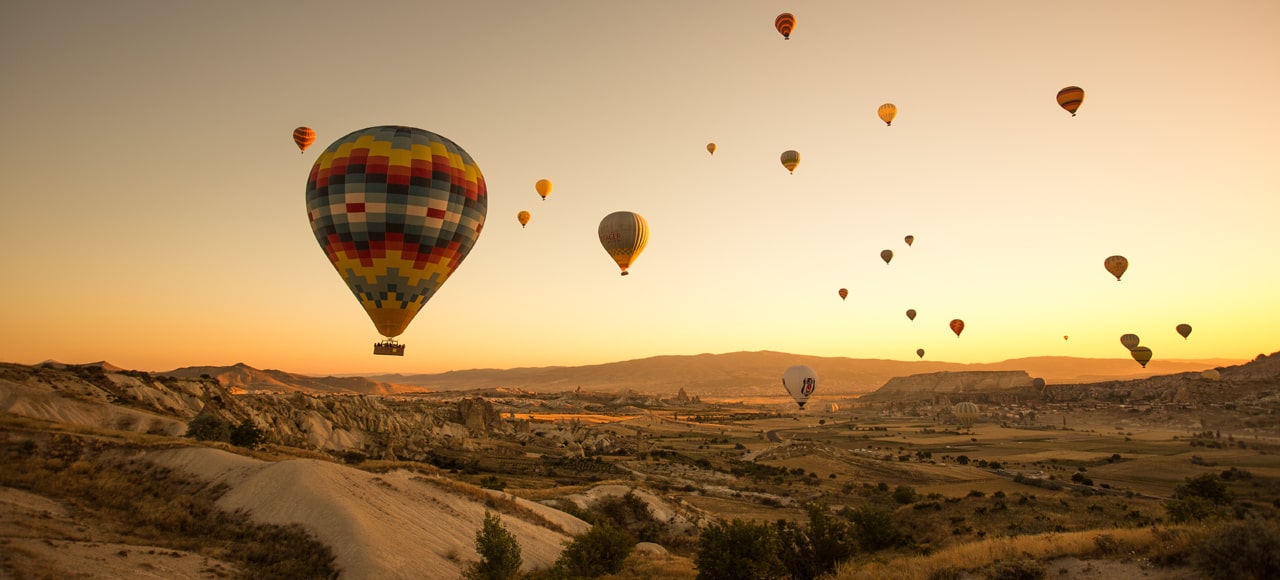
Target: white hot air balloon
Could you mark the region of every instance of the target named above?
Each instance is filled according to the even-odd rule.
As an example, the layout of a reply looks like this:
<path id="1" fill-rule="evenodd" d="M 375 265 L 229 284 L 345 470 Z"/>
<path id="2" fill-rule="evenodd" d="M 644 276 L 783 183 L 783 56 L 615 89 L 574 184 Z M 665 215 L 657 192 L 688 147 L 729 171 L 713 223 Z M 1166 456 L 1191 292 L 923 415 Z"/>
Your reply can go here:
<path id="1" fill-rule="evenodd" d="M 815 371 L 807 366 L 798 365 L 787 368 L 782 377 L 783 386 L 794 399 L 802 410 L 816 388 L 818 379 Z"/>

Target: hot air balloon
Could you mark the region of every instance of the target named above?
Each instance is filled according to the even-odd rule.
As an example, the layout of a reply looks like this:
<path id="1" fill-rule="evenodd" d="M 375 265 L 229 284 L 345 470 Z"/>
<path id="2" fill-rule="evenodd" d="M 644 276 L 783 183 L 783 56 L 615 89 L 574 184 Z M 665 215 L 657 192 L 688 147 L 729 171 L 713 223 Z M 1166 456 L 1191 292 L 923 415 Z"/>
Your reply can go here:
<path id="1" fill-rule="evenodd" d="M 1221 373 L 1216 369 L 1207 369 L 1201 373 L 1201 377 L 1205 380 L 1213 382 L 1219 381 L 1221 378 Z"/>
<path id="2" fill-rule="evenodd" d="M 904 237 L 905 244 L 906 243 L 909 247 L 913 245 L 914 240 L 914 236 L 912 235 L 908 235 Z"/>
<path id="3" fill-rule="evenodd" d="M 924 354 L 925 354 L 925 350 L 921 348 L 922 349 L 917 349 L 916 354 L 917 354 L 919 358 L 923 358 Z"/>
<path id="4" fill-rule="evenodd" d="M 1037 390 L 1043 390 L 1046 385 L 1045 379 L 1038 377 L 1032 380 L 1032 386 Z"/>
<path id="5" fill-rule="evenodd" d="M 1131 354 L 1135 361 L 1139 362 L 1144 369 L 1145 367 L 1152 357 L 1152 352 L 1150 348 L 1142 346 L 1138 346 L 1131 350 Z"/>
<path id="6" fill-rule="evenodd" d="M 527 225 L 530 220 L 531 216 L 530 212 L 526 211 L 520 211 L 517 216 L 519 222 L 522 226 L 522 228 Z"/>
<path id="7" fill-rule="evenodd" d="M 785 370 L 782 379 L 783 385 L 786 390 L 795 400 L 802 410 L 816 388 L 818 378 L 815 371 L 808 366 L 796 365 Z"/>
<path id="8" fill-rule="evenodd" d="M 953 412 L 956 418 L 961 425 L 967 428 L 972 426 L 974 422 L 979 416 L 979 409 L 976 404 L 966 401 L 955 404 L 953 408 Z"/>
<path id="9" fill-rule="evenodd" d="M 965 326 L 963 320 L 958 319 L 954 319 L 948 324 L 957 337 L 959 337 Z"/>
<path id="10" fill-rule="evenodd" d="M 480 169 L 468 153 L 451 140 L 425 130 L 404 126 L 377 126 L 355 131 L 335 141 L 319 155 L 308 177 L 305 195 L 309 221 L 317 242 L 386 340 L 375 344 L 375 354 L 403 355 L 404 345 L 394 341 L 463 261 L 480 235 L 487 213 L 487 187 Z"/>
<path id="11" fill-rule="evenodd" d="M 708 150 L 709 154 L 714 154 L 716 150 L 717 146 L 714 142 L 707 144 L 706 149 Z"/>
<path id="12" fill-rule="evenodd" d="M 313 129 L 305 126 L 295 128 L 293 132 L 293 140 L 300 150 L 300 152 L 305 153 L 306 149 L 314 143 L 316 135 Z"/>
<path id="13" fill-rule="evenodd" d="M 783 35 L 785 40 L 789 40 L 789 36 L 796 26 L 796 18 L 790 13 L 782 13 L 775 18 L 775 27 L 779 33 Z"/>
<path id="14" fill-rule="evenodd" d="M 1176 326 L 1176 330 L 1185 340 L 1192 331 L 1192 327 L 1188 324 L 1183 323 Z"/>
<path id="15" fill-rule="evenodd" d="M 908 309 L 906 312 L 906 316 L 911 320 L 913 321 L 916 316 L 916 310 L 912 309 Z"/>
<path id="16" fill-rule="evenodd" d="M 1060 90 L 1057 95 L 1057 101 L 1060 106 L 1067 111 L 1074 117 L 1084 98 L 1084 91 L 1080 87 L 1074 86 L 1069 86 Z"/>
<path id="17" fill-rule="evenodd" d="M 1104 266 L 1106 270 L 1116 277 L 1116 281 L 1120 281 L 1122 276 L 1127 269 L 1128 265 L 1128 261 L 1124 256 L 1114 255 L 1104 259 Z"/>
<path id="18" fill-rule="evenodd" d="M 601 244 L 604 248 L 617 263 L 621 270 L 621 276 L 629 275 L 628 269 L 645 247 L 649 234 L 647 223 L 643 217 L 638 214 L 627 211 L 618 211 L 605 216 L 599 224 L 598 233 Z"/>
<path id="19" fill-rule="evenodd" d="M 782 153 L 780 158 L 783 165 L 789 172 L 794 173 L 794 170 L 800 161 L 800 155 L 797 151 L 791 150 L 787 150 Z"/>
<path id="20" fill-rule="evenodd" d="M 1069 339 L 1069 337 L 1068 335 L 1064 335 L 1063 338 L 1064 342 L 1065 341 Z"/>
<path id="21" fill-rule="evenodd" d="M 545 179 L 539 179 L 535 185 L 535 189 L 544 201 L 552 190 L 552 181 Z"/>
<path id="22" fill-rule="evenodd" d="M 1140 344 L 1140 338 L 1135 334 L 1125 334 L 1120 337 L 1121 344 L 1127 349 L 1131 351 Z"/>
<path id="23" fill-rule="evenodd" d="M 846 299 L 848 294 L 848 290 L 845 288 L 840 288 L 838 291 L 839 296 L 843 299 L 842 300 Z"/>
<path id="24" fill-rule="evenodd" d="M 893 252 L 888 249 L 884 249 L 880 254 L 880 256 L 885 263 L 889 264 L 893 257 Z"/>
<path id="25" fill-rule="evenodd" d="M 896 115 L 897 110 L 895 105 L 891 103 L 884 103 L 878 109 L 878 115 L 881 120 L 885 122 L 887 126 L 890 126 Z"/>

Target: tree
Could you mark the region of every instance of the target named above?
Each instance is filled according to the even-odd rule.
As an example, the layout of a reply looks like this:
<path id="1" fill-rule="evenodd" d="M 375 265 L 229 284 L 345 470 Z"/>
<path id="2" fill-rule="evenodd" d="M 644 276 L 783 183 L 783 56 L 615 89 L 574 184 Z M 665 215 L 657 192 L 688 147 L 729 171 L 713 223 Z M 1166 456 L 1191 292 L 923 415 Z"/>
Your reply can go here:
<path id="1" fill-rule="evenodd" d="M 717 521 L 709 525 L 700 535 L 698 551 L 694 558 L 699 580 L 761 580 L 781 577 L 788 572 L 778 556 L 778 540 L 770 525 L 735 519 L 730 522 Z"/>
<path id="2" fill-rule="evenodd" d="M 187 436 L 202 441 L 212 441 L 229 442 L 231 435 L 230 423 L 211 413 L 202 412 L 193 417 L 188 424 Z"/>
<path id="3" fill-rule="evenodd" d="M 624 530 L 614 526 L 609 520 L 605 519 L 593 525 L 588 532 L 578 535 L 565 549 L 556 563 L 557 570 L 575 578 L 584 577 L 591 578 L 619 572 L 626 558 L 630 555 L 636 543 L 635 539 Z"/>
<path id="4" fill-rule="evenodd" d="M 230 430 L 229 435 L 229 442 L 233 445 L 248 448 L 254 448 L 261 444 L 264 440 L 264 436 L 251 419 L 247 418 Z"/>
<path id="5" fill-rule="evenodd" d="M 502 526 L 499 516 L 486 510 L 482 528 L 477 531 L 475 545 L 477 553 L 481 556 L 481 560 L 471 565 L 464 573 L 464 577 L 469 580 L 509 580 L 518 576 L 522 563 L 521 550 L 515 537 Z"/>
<path id="6" fill-rule="evenodd" d="M 1226 505 L 1231 503 L 1232 499 L 1231 494 L 1222 480 L 1217 474 L 1207 473 L 1191 478 L 1186 478 L 1186 484 L 1177 486 L 1175 490 L 1175 497 L 1182 499 L 1189 497 L 1199 497 L 1218 505 Z"/>

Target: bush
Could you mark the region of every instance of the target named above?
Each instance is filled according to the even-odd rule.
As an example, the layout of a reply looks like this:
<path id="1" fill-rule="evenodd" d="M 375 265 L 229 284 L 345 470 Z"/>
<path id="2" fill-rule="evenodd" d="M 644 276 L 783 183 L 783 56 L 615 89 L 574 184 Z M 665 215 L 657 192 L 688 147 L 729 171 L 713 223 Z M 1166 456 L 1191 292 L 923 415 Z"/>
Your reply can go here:
<path id="1" fill-rule="evenodd" d="M 1280 578 L 1280 525 L 1273 521 L 1258 519 L 1249 519 L 1228 524 L 1205 537 L 1204 541 L 1193 548 L 1191 558 L 1194 565 L 1210 577 L 1220 579 L 1263 579 Z"/>
<path id="2" fill-rule="evenodd" d="M 1210 501 L 1204 498 L 1196 496 L 1190 496 L 1182 499 L 1174 500 L 1165 503 L 1164 507 L 1171 521 L 1175 523 L 1194 523 L 1219 517 L 1221 513 L 1218 507 Z"/>
<path id="3" fill-rule="evenodd" d="M 907 541 L 895 524 L 891 514 L 888 510 L 867 506 L 862 506 L 854 509 L 846 509 L 845 516 L 852 524 L 852 534 L 861 549 L 869 552 L 904 545 Z"/>
<path id="4" fill-rule="evenodd" d="M 1225 484 L 1217 474 L 1207 473 L 1193 478 L 1186 478 L 1186 484 L 1175 487 L 1175 497 L 1181 499 L 1189 497 L 1199 497 L 1218 505 L 1226 505 L 1231 503 L 1232 497 Z"/>
<path id="5" fill-rule="evenodd" d="M 482 527 L 476 534 L 475 547 L 477 552 L 481 557 L 480 561 L 472 564 L 464 573 L 464 578 L 471 580 L 506 580 L 518 577 L 522 560 L 520 547 L 515 537 L 502 526 L 498 515 L 492 514 L 486 510 Z"/>
<path id="6" fill-rule="evenodd" d="M 624 530 L 614 526 L 609 520 L 602 520 L 585 533 L 577 536 L 563 551 L 555 566 L 557 571 L 574 578 L 584 577 L 591 578 L 620 572 L 624 562 L 635 546 L 636 540 Z"/>
<path id="7" fill-rule="evenodd" d="M 210 441 L 229 442 L 231 437 L 231 428 L 229 423 L 210 413 L 199 413 L 189 421 L 186 436 L 202 441 Z"/>
<path id="8" fill-rule="evenodd" d="M 990 580 L 1042 580 L 1047 576 L 1042 565 L 1033 560 L 1016 560 L 1018 561 L 996 563 L 991 569 L 987 576 Z"/>
<path id="9" fill-rule="evenodd" d="M 900 504 L 908 504 L 917 500 L 918 496 L 917 492 L 913 487 L 905 485 L 898 485 L 895 489 L 892 495 L 895 501 Z"/>
<path id="10" fill-rule="evenodd" d="M 229 442 L 233 445 L 252 449 L 263 443 L 265 438 L 263 433 L 257 427 L 251 419 L 247 418 L 230 430 L 229 435 Z"/>
<path id="11" fill-rule="evenodd" d="M 778 539 L 769 525 L 735 519 L 730 522 L 719 521 L 711 524 L 701 533 L 697 552 L 694 558 L 699 580 L 760 580 L 780 577 L 786 574 L 787 570 L 778 556 Z"/>

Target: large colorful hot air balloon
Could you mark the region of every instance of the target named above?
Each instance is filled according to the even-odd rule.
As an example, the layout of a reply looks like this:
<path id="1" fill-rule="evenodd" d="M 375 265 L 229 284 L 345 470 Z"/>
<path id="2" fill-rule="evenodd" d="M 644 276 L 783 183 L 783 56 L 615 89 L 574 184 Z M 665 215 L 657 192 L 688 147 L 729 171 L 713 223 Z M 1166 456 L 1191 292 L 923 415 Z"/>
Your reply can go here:
<path id="1" fill-rule="evenodd" d="M 904 237 L 905 244 L 906 243 L 909 247 L 913 245 L 914 240 L 914 236 L 912 235 L 908 235 Z"/>
<path id="2" fill-rule="evenodd" d="M 621 276 L 629 275 L 628 269 L 645 247 L 649 234 L 647 223 L 643 217 L 638 214 L 627 211 L 618 211 L 605 216 L 599 224 L 598 233 L 601 244 L 604 248 L 617 263 L 621 270 Z"/>
<path id="3" fill-rule="evenodd" d="M 293 132 L 293 140 L 302 153 L 314 143 L 316 135 L 313 129 L 305 126 L 295 128 Z"/>
<path id="4" fill-rule="evenodd" d="M 924 349 L 920 348 L 921 349 L 917 349 L 916 354 L 917 354 L 919 358 L 923 358 L 925 351 Z"/>
<path id="5" fill-rule="evenodd" d="M 964 321 L 959 319 L 953 319 L 949 324 L 950 328 L 955 334 L 958 338 L 965 327 Z"/>
<path id="6" fill-rule="evenodd" d="M 816 388 L 818 378 L 815 371 L 808 366 L 796 365 L 785 370 L 782 379 L 784 387 L 802 409 Z"/>
<path id="7" fill-rule="evenodd" d="M 545 179 L 540 179 L 535 184 L 535 189 L 544 201 L 552 190 L 552 181 Z"/>
<path id="8" fill-rule="evenodd" d="M 783 35 L 785 40 L 789 40 L 789 37 L 796 25 L 796 18 L 790 13 L 782 13 L 775 18 L 775 27 L 779 33 Z"/>
<path id="9" fill-rule="evenodd" d="M 706 149 L 708 150 L 709 154 L 714 154 L 716 150 L 717 146 L 714 142 L 707 144 Z"/>
<path id="10" fill-rule="evenodd" d="M 1057 101 L 1060 106 L 1067 111 L 1074 117 L 1084 98 L 1084 91 L 1080 87 L 1074 86 L 1069 86 L 1060 90 L 1057 94 Z"/>
<path id="11" fill-rule="evenodd" d="M 953 412 L 960 425 L 966 427 L 971 427 L 979 415 L 979 409 L 976 404 L 966 401 L 955 404 L 953 408 Z"/>
<path id="12" fill-rule="evenodd" d="M 1176 326 L 1176 330 L 1185 340 L 1192 331 L 1192 327 L 1188 324 L 1183 323 Z"/>
<path id="13" fill-rule="evenodd" d="M 791 150 L 787 150 L 782 153 L 780 158 L 783 165 L 790 173 L 794 173 L 794 170 L 800 161 L 800 155 L 797 151 Z"/>
<path id="14" fill-rule="evenodd" d="M 1120 281 L 1122 276 L 1127 269 L 1128 265 L 1128 261 L 1125 257 L 1118 255 L 1114 255 L 1104 259 L 1104 266 L 1107 271 L 1116 277 L 1116 281 Z"/>
<path id="15" fill-rule="evenodd" d="M 840 288 L 838 291 L 839 296 L 844 300 L 846 299 L 848 294 L 848 290 L 845 288 Z"/>
<path id="16" fill-rule="evenodd" d="M 896 115 L 897 110 L 895 105 L 891 103 L 884 103 L 878 109 L 878 115 L 881 120 L 885 122 L 887 126 L 890 126 Z"/>
<path id="17" fill-rule="evenodd" d="M 893 257 L 893 252 L 888 249 L 884 249 L 880 254 L 880 256 L 885 263 L 889 264 Z"/>
<path id="18" fill-rule="evenodd" d="M 1121 344 L 1127 349 L 1131 351 L 1140 344 L 1140 339 L 1138 335 L 1129 333 L 1131 334 L 1125 334 L 1120 337 Z"/>
<path id="19" fill-rule="evenodd" d="M 530 211 L 520 211 L 517 216 L 519 223 L 524 227 L 529 223 L 531 216 Z"/>
<path id="20" fill-rule="evenodd" d="M 1150 348 L 1142 346 L 1138 346 L 1131 350 L 1131 354 L 1135 361 L 1139 362 L 1144 369 L 1145 367 L 1152 357 L 1152 352 Z"/>
<path id="21" fill-rule="evenodd" d="M 406 126 L 378 126 L 355 131 L 333 142 L 316 160 L 307 181 L 305 196 L 309 222 L 322 249 L 386 340 L 375 345 L 375 354 L 403 355 L 403 345 L 391 339 L 399 335 L 464 260 L 480 235 L 487 213 L 487 190 L 483 174 L 468 153 L 448 138 L 420 129 Z"/>
<path id="22" fill-rule="evenodd" d="M 906 316 L 911 320 L 913 321 L 916 316 L 916 310 L 912 309 L 908 309 L 906 312 Z"/>

